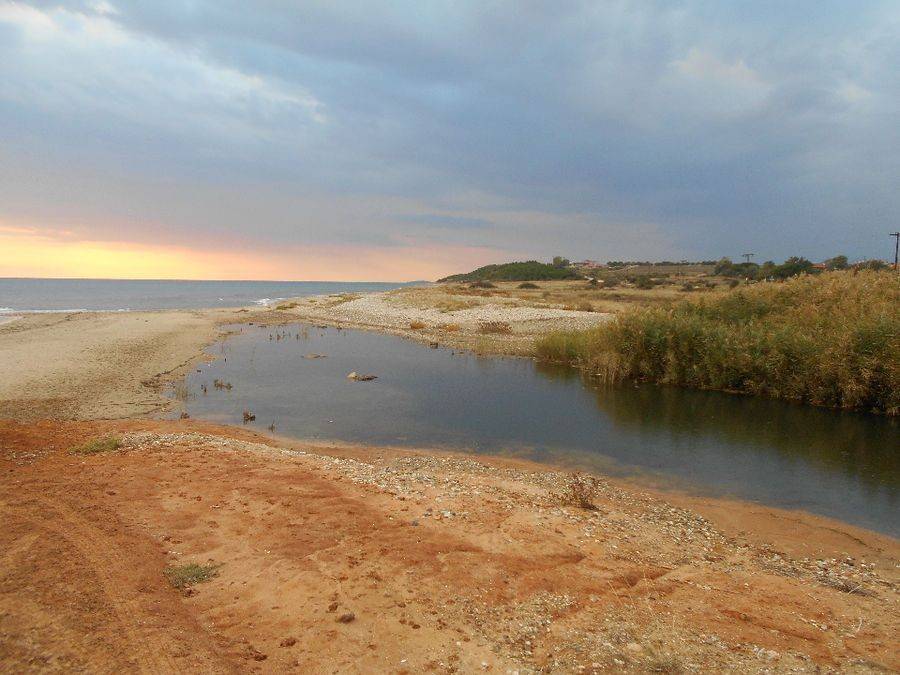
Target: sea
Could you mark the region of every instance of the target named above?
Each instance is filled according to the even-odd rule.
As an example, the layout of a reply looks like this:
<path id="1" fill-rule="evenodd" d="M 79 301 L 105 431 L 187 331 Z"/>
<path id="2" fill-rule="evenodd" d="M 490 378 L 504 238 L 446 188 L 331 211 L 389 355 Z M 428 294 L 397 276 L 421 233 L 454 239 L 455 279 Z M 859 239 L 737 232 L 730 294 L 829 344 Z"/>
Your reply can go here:
<path id="1" fill-rule="evenodd" d="M 373 292 L 390 290 L 413 284 L 424 284 L 428 282 L 391 283 L 384 282 L 274 281 L 157 280 L 63 279 L 0 278 L 0 317 L 23 312 L 125 311 L 242 307 L 254 305 L 267 305 L 287 298 L 328 294 Z"/>

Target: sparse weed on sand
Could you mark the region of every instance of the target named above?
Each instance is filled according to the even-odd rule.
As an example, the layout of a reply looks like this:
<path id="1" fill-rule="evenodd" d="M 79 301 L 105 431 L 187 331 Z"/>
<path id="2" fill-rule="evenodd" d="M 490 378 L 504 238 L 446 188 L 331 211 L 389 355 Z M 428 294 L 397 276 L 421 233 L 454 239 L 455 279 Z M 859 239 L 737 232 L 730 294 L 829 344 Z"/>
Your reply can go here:
<path id="1" fill-rule="evenodd" d="M 415 330 L 420 330 L 425 328 L 428 326 L 424 322 L 416 320 L 417 321 L 411 321 L 409 325 L 410 329 Z"/>
<path id="2" fill-rule="evenodd" d="M 164 575 L 171 585 L 180 590 L 184 591 L 196 584 L 206 582 L 217 576 L 220 564 L 211 563 L 206 565 L 202 565 L 194 563 L 184 565 L 167 567 L 164 571 Z"/>
<path id="3" fill-rule="evenodd" d="M 119 438 L 115 437 L 105 437 L 92 440 L 81 445 L 75 446 L 69 449 L 70 454 L 83 455 L 92 455 L 115 451 L 119 448 L 121 443 Z"/>

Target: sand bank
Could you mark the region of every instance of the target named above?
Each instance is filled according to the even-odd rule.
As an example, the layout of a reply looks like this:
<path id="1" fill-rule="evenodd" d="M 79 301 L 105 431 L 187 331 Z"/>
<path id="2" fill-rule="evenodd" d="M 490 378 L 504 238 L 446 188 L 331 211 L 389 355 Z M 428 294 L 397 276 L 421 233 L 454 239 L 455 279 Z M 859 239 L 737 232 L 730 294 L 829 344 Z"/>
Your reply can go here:
<path id="1" fill-rule="evenodd" d="M 496 295 L 504 291 L 483 291 L 491 295 L 461 294 L 461 290 L 440 286 L 422 288 L 415 287 L 387 292 L 358 295 L 347 294 L 294 299 L 276 304 L 278 315 L 336 326 L 382 331 L 422 341 L 488 353 L 532 355 L 535 338 L 552 331 L 588 329 L 610 320 L 613 314 L 604 312 L 580 311 L 542 302 L 538 299 L 526 299 Z"/>
<path id="2" fill-rule="evenodd" d="M 166 403 L 157 384 L 167 375 L 176 376 L 202 355 L 203 347 L 216 337 L 217 323 L 232 314 L 224 311 L 178 311 L 174 312 L 53 313 L 25 315 L 17 321 L 0 325 L 0 417 L 20 419 L 59 418 L 79 419 L 128 417 L 153 412 Z"/>

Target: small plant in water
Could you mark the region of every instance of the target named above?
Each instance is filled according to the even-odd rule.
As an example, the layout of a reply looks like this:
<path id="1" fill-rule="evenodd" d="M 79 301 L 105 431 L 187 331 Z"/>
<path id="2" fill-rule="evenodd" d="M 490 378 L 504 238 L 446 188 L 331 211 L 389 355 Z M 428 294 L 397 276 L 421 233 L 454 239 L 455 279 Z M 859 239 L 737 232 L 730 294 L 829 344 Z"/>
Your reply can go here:
<path id="1" fill-rule="evenodd" d="M 69 452 L 73 454 L 84 455 L 90 455 L 116 451 L 120 446 L 120 440 L 115 437 L 107 437 L 95 439 L 81 445 L 70 448 Z"/>
<path id="2" fill-rule="evenodd" d="M 192 563 L 184 565 L 167 567 L 164 571 L 164 575 L 171 585 L 180 590 L 185 591 L 193 585 L 211 580 L 218 575 L 218 569 L 222 565 L 213 563 L 205 565 L 200 565 L 196 563 Z"/>
<path id="3" fill-rule="evenodd" d="M 598 478 L 579 472 L 573 472 L 568 478 L 567 484 L 564 491 L 561 496 L 561 500 L 565 504 L 588 510 L 597 510 L 595 500 L 599 490 L 600 482 Z"/>
<path id="4" fill-rule="evenodd" d="M 256 417 L 254 413 L 248 410 L 244 410 L 243 413 L 243 419 L 244 423 L 247 423 L 256 419 Z"/>

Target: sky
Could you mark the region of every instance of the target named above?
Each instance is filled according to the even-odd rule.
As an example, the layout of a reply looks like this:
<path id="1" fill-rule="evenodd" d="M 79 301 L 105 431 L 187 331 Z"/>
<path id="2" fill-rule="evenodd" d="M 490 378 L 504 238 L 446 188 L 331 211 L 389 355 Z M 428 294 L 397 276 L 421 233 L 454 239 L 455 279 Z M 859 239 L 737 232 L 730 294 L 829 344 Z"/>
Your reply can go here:
<path id="1" fill-rule="evenodd" d="M 371 2 L 266 0 L 91 0 L 0 2 L 0 276 L 380 280 L 430 279 L 489 263 L 562 255 L 575 259 L 713 259 L 755 251 L 758 260 L 846 255 L 853 259 L 893 255 L 891 233 L 900 227 L 900 1 L 760 0 L 688 0 Z"/>

